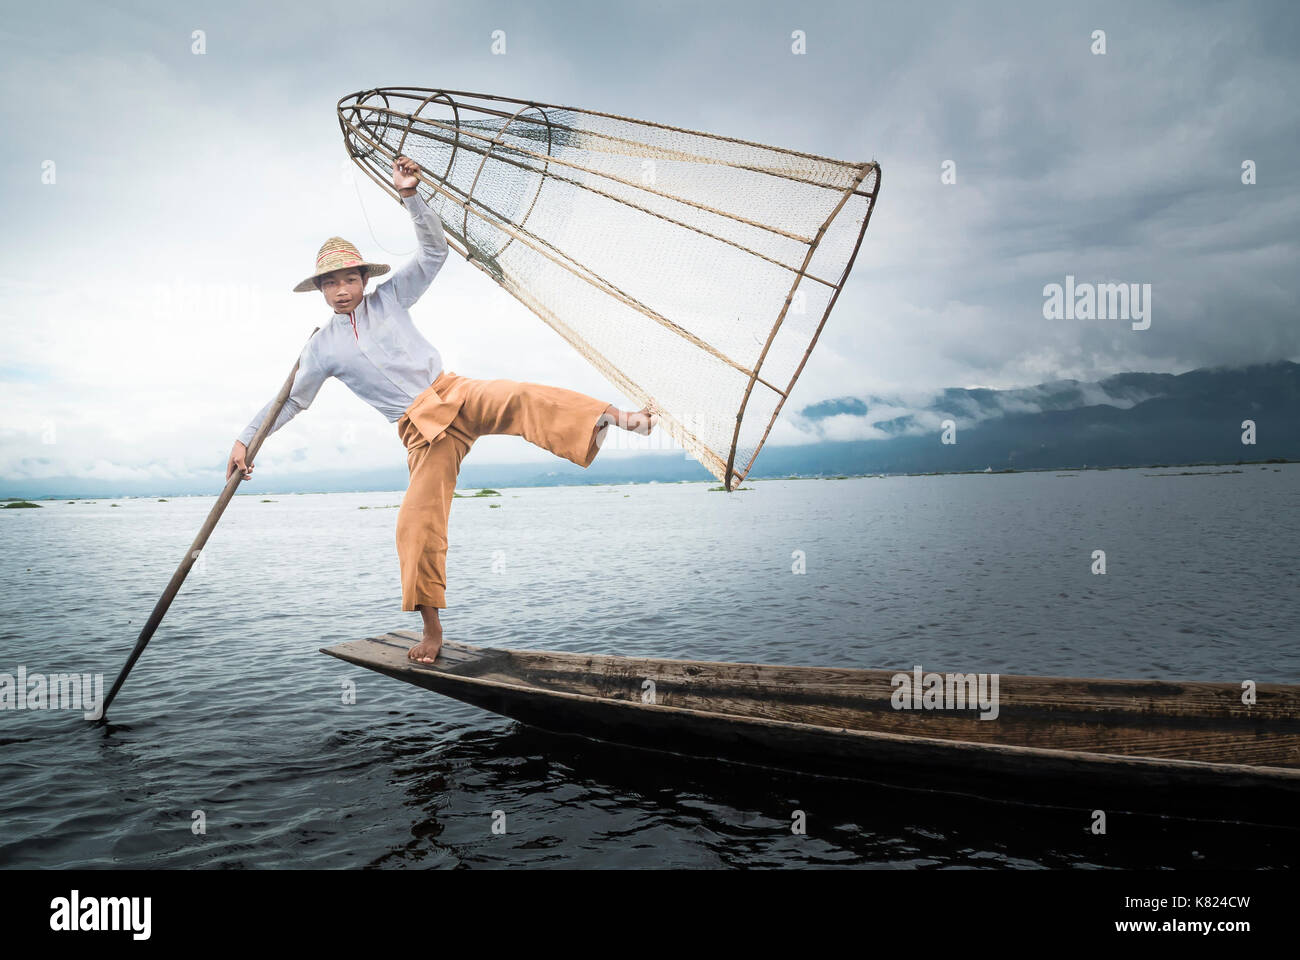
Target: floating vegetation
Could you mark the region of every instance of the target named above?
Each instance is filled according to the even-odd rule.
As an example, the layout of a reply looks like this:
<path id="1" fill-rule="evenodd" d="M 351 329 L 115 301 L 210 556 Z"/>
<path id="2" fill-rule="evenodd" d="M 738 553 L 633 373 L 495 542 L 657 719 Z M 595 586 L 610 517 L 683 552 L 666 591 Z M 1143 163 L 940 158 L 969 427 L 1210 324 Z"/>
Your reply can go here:
<path id="1" fill-rule="evenodd" d="M 964 475 L 984 475 L 1013 474 L 1023 472 L 1014 468 L 1009 468 L 993 470 L 990 466 L 982 470 L 948 471 L 934 471 L 915 473 L 908 473 L 904 476 L 913 477 L 953 476 Z"/>
<path id="2" fill-rule="evenodd" d="M 5 509 L 24 508 L 37 508 L 41 505 L 28 501 L 13 501 L 5 504 Z"/>
<path id="3" fill-rule="evenodd" d="M 501 505 L 497 504 L 488 505 L 490 509 L 499 509 Z"/>
<path id="4" fill-rule="evenodd" d="M 1185 471 L 1178 473 L 1156 474 L 1144 474 L 1145 477 L 1162 477 L 1185 476 L 1219 475 L 1228 474 L 1241 474 L 1243 470 L 1226 470 L 1222 471 Z"/>

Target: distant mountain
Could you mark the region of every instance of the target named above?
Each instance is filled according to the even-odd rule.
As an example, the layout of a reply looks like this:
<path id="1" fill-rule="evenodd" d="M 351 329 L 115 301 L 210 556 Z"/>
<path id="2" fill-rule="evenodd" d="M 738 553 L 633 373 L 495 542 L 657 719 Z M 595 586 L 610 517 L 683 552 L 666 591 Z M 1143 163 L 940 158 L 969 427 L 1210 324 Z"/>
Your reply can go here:
<path id="1" fill-rule="evenodd" d="M 800 446 L 765 446 L 750 477 L 1018 469 L 1050 469 L 1300 458 L 1300 363 L 1281 362 L 1242 367 L 1201 369 L 1181 374 L 1123 373 L 1097 382 L 1057 381 L 1011 390 L 949 388 L 921 405 L 875 396 L 838 398 L 809 405 L 791 414 L 792 423 L 813 435 L 822 435 L 829 419 L 856 418 L 876 439 L 845 441 L 822 440 Z M 712 479 L 702 466 L 679 452 L 597 460 L 586 470 L 566 461 L 510 465 L 465 463 L 460 475 L 460 488 L 528 486 Z M 79 497 L 211 495 L 221 488 L 219 472 L 210 476 L 174 481 L 110 482 L 58 477 L 38 482 L 0 481 L 0 497 L 69 499 Z M 241 495 L 405 489 L 409 477 L 403 466 L 390 469 L 260 478 L 257 490 Z M 1243 446 L 1241 422 L 1250 419 L 1256 423 L 1256 444 Z M 955 421 L 957 443 L 940 443 L 941 422 Z"/>
<path id="2" fill-rule="evenodd" d="M 901 403 L 881 398 L 849 398 L 812 405 L 799 413 L 812 424 L 831 416 L 856 415 L 883 435 L 882 439 L 765 449 L 756 466 L 766 473 L 797 472 L 882 473 L 1004 469 L 1047 469 L 1084 466 L 1119 466 L 1300 457 L 1300 365 L 1288 361 L 1235 368 L 1201 369 L 1178 375 L 1127 372 L 1093 383 L 1058 381 L 1018 390 L 948 389 L 926 405 L 884 420 L 872 420 L 873 409 L 895 410 Z M 940 443 L 941 421 L 950 419 L 956 423 L 956 444 Z M 1250 419 L 1256 424 L 1255 445 L 1242 444 L 1242 423 Z"/>

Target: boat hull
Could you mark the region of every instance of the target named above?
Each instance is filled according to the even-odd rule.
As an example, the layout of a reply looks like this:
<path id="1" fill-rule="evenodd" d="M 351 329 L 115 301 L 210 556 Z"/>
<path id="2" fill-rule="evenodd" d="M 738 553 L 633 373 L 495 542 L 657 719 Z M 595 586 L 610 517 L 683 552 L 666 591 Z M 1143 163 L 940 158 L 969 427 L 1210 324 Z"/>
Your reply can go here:
<path id="1" fill-rule="evenodd" d="M 1165 685 L 1145 682 L 1009 677 L 1011 689 L 1080 691 L 1085 701 L 1112 706 L 1091 718 L 1077 703 L 1045 702 L 1041 691 L 1021 696 L 1032 705 L 1003 702 L 1004 729 L 977 726 L 991 721 L 893 710 L 882 685 L 891 674 L 881 671 L 829 670 L 516 651 L 446 643 L 436 665 L 414 664 L 405 655 L 419 635 L 401 631 L 321 649 L 325 653 L 544 730 L 676 754 L 972 796 L 1107 812 L 1127 812 L 1295 827 L 1300 771 L 1294 764 L 1300 752 L 1300 689 L 1275 685 L 1260 689 L 1268 700 L 1260 717 L 1243 720 L 1232 706 L 1217 707 L 1235 689 L 1224 685 Z M 1215 757 L 1214 761 L 1054 748 L 1040 743 L 1105 739 L 1130 751 L 1137 745 L 1170 755 L 1181 737 L 1183 753 Z M 1264 757 L 1273 763 L 1227 762 L 1222 756 Z M 993 735 L 1039 743 L 978 742 Z M 1029 738 L 1021 730 L 1034 726 L 1036 716 L 1045 734 Z M 646 702 L 647 679 L 655 683 L 654 702 Z M 1127 714 L 1112 708 L 1128 699 L 1134 704 Z M 1180 713 L 1178 690 L 1193 707 Z M 1156 732 L 1141 735 L 1143 717 Z"/>

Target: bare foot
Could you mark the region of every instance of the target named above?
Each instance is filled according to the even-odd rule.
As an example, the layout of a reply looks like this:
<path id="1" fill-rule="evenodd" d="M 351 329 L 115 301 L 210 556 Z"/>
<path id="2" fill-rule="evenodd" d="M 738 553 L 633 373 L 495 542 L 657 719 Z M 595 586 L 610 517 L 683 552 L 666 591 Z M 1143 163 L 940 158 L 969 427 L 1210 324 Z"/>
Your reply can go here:
<path id="1" fill-rule="evenodd" d="M 644 436 L 648 436 L 659 419 L 650 406 L 647 406 L 638 411 L 628 414 L 624 429 Z"/>
<path id="2" fill-rule="evenodd" d="M 422 613 L 424 620 L 424 629 L 421 642 L 410 648 L 408 652 L 408 659 L 413 661 L 431 664 L 435 662 L 443 642 L 442 629 L 437 613 L 437 608 L 423 608 L 417 607 Z"/>
<path id="3" fill-rule="evenodd" d="M 410 648 L 408 652 L 408 659 L 418 662 L 430 664 L 434 664 L 442 644 L 442 637 L 430 638 L 426 635 L 421 642 Z"/>
<path id="4" fill-rule="evenodd" d="M 658 421 L 658 416 L 650 404 L 638 411 L 632 412 L 618 410 L 611 404 L 602 418 L 602 424 L 610 422 L 615 423 L 622 429 L 645 436 L 649 435 Z"/>

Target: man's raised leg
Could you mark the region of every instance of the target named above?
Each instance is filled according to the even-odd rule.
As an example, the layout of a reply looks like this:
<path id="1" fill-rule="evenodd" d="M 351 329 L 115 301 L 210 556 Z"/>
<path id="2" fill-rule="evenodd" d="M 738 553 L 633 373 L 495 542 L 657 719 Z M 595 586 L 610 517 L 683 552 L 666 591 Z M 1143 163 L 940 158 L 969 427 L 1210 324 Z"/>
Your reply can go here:
<path id="1" fill-rule="evenodd" d="M 459 415 L 473 425 L 477 435 L 495 434 L 518 435 L 536 445 L 585 468 L 593 461 L 600 448 L 600 431 L 610 423 L 647 433 L 652 422 L 649 410 L 630 413 L 619 410 L 611 404 L 580 392 L 539 383 L 498 379 L 475 382 L 468 391 Z"/>

